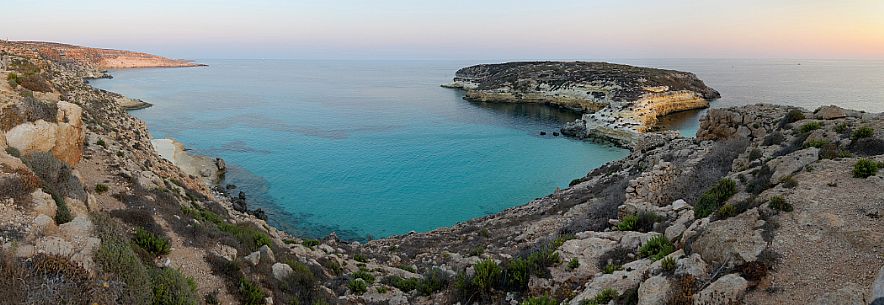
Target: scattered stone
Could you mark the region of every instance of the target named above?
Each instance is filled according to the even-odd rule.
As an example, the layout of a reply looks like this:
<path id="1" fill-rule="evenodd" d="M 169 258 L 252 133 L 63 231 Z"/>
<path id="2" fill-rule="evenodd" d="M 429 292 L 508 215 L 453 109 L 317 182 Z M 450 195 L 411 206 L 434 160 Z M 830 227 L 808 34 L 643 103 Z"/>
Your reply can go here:
<path id="1" fill-rule="evenodd" d="M 274 277 L 275 278 L 280 281 L 283 281 L 290 276 L 293 272 L 293 271 L 292 267 L 287 264 L 280 263 L 276 263 L 272 265 L 272 273 Z"/>
<path id="2" fill-rule="evenodd" d="M 657 275 L 645 280 L 640 286 L 638 290 L 638 305 L 665 305 L 670 298 L 672 291 L 672 286 L 669 280 L 663 276 Z"/>
<path id="3" fill-rule="evenodd" d="M 704 289 L 696 295 L 694 304 L 731 304 L 733 301 L 738 303 L 748 287 L 748 281 L 736 274 L 729 274 L 724 276 L 723 276 Z"/>

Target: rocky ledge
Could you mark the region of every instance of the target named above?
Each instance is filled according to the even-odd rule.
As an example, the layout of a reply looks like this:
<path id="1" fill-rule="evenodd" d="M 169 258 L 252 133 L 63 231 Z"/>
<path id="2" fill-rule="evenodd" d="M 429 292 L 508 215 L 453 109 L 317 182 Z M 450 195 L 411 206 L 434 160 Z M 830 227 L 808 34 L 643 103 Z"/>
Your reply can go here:
<path id="1" fill-rule="evenodd" d="M 640 139 L 639 135 L 651 130 L 657 123 L 658 118 L 674 112 L 706 108 L 710 100 L 721 97 L 718 92 L 707 86 L 692 73 L 598 62 L 515 62 L 511 63 L 477 65 L 458 70 L 452 83 L 442 86 L 466 90 L 465 100 L 489 102 L 546 103 L 585 113 L 581 119 L 569 124 L 562 129 L 563 134 L 583 138 L 597 138 L 611 141 L 632 148 Z"/>

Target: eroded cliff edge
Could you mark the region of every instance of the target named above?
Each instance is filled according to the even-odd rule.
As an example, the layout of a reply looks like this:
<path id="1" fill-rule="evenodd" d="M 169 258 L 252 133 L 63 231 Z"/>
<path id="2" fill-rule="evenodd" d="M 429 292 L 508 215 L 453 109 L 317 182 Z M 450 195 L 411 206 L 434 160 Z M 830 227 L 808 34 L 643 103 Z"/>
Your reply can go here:
<path id="1" fill-rule="evenodd" d="M 884 258 L 881 247 L 883 243 L 884 177 L 884 116 L 830 106 L 811 111 L 786 106 L 758 105 L 712 110 L 702 121 L 698 138 L 673 137 L 651 144 L 574 180 L 571 186 L 521 206 L 445 228 L 361 243 L 339 240 L 334 235 L 318 240 L 292 236 L 241 210 L 246 196 L 230 197 L 208 187 L 198 176 L 186 173 L 157 153 L 144 123 L 125 113 L 112 93 L 92 89 L 82 80 L 92 72 L 26 54 L 0 54 L 0 113 L 0 283 L 6 303 L 68 304 L 239 304 L 698 304 L 868 304 L 884 295 Z M 12 72 L 30 77 L 24 82 L 8 77 Z"/>
<path id="2" fill-rule="evenodd" d="M 442 86 L 466 90 L 465 99 L 473 101 L 527 103 L 546 103 L 585 113 L 581 119 L 568 125 L 561 130 L 564 134 L 584 138 L 597 138 L 610 141 L 632 148 L 640 139 L 639 135 L 653 129 L 660 117 L 676 112 L 710 107 L 709 101 L 720 97 L 719 93 L 706 85 L 692 73 L 598 62 L 513 62 L 509 63 L 476 65 L 458 70 L 453 81 Z"/>

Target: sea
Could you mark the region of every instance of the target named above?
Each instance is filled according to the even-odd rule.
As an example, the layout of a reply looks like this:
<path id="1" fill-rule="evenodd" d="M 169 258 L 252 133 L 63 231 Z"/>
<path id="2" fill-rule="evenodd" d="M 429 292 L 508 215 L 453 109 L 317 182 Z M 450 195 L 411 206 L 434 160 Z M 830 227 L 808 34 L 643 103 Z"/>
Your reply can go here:
<path id="1" fill-rule="evenodd" d="M 565 123 L 580 118 L 576 113 L 544 105 L 481 103 L 467 102 L 462 91 L 440 87 L 461 67 L 492 61 L 223 60 L 205 59 L 207 67 L 112 70 L 113 79 L 92 80 L 91 85 L 152 103 L 152 107 L 130 112 L 146 122 L 154 138 L 172 138 L 184 143 L 192 153 L 224 158 L 229 168 L 225 182 L 246 193 L 250 207 L 266 210 L 270 223 L 298 236 L 319 238 L 333 232 L 343 239 L 362 240 L 430 230 L 490 214 L 543 197 L 605 163 L 628 155 L 627 149 L 552 135 Z M 735 59 L 605 59 L 611 62 L 692 72 L 723 95 L 711 107 L 727 107 L 759 103 L 777 103 L 813 109 L 828 104 L 872 112 L 884 112 L 884 61 L 841 60 Z M 677 113 L 663 120 L 664 127 L 693 137 L 706 110 Z"/>

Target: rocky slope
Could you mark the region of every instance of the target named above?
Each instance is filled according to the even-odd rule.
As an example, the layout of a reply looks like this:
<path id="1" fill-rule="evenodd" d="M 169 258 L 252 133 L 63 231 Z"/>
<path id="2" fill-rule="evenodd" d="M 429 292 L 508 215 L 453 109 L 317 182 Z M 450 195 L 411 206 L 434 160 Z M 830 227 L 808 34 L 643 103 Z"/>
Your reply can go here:
<path id="1" fill-rule="evenodd" d="M 83 80 L 97 70 L 24 54 L 0 54 L 0 115 L 0 299 L 11 304 L 607 304 L 869 304 L 884 301 L 884 222 L 880 219 L 884 209 L 884 144 L 884 116 L 826 106 L 813 112 L 783 106 L 759 105 L 713 110 L 703 119 L 698 139 L 658 135 L 624 159 L 609 163 L 574 181 L 570 187 L 506 211 L 437 230 L 360 243 L 339 240 L 333 235 L 320 240 L 301 239 L 266 225 L 259 212 L 248 210 L 247 196 L 232 189 L 209 188 L 202 176 L 179 168 L 163 142 L 151 138 L 144 123 L 128 115 L 118 103 L 118 95 L 90 88 Z"/>
<path id="2" fill-rule="evenodd" d="M 171 67 L 188 67 L 203 66 L 189 61 L 172 59 L 139 52 L 84 47 L 57 43 L 28 41 L 6 41 L 0 40 L 0 51 L 28 56 L 34 58 L 41 58 L 64 64 L 86 66 L 100 70 L 126 68 Z"/>
<path id="3" fill-rule="evenodd" d="M 709 107 L 710 100 L 720 97 L 719 93 L 706 85 L 692 73 L 597 62 L 515 62 L 499 64 L 476 65 L 458 70 L 452 83 L 442 86 L 466 90 L 466 100 L 486 102 L 546 103 L 586 113 L 583 118 L 563 128 L 563 133 L 583 138 L 591 137 L 609 140 L 630 147 L 640 138 L 639 134 L 649 131 L 656 125 L 659 117 L 675 112 Z"/>

